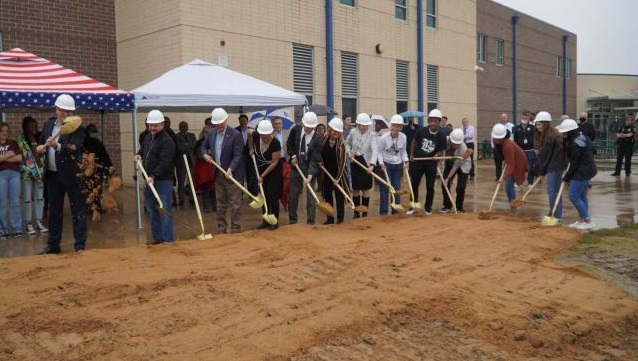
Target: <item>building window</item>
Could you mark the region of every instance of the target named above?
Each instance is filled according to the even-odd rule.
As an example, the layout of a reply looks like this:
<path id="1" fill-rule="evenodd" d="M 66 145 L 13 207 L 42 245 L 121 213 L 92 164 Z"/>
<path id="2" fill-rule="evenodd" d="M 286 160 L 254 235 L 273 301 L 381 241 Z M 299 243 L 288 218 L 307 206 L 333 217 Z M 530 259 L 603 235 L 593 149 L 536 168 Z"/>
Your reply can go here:
<path id="1" fill-rule="evenodd" d="M 571 58 L 567 58 L 567 69 L 566 73 L 567 75 L 567 79 L 571 79 L 572 67 L 572 60 Z"/>
<path id="2" fill-rule="evenodd" d="M 353 7 L 355 6 L 355 0 L 340 0 L 340 2 L 341 4 Z"/>
<path id="3" fill-rule="evenodd" d="M 428 106 L 427 104 L 428 112 L 438 107 L 438 94 L 439 90 L 438 83 L 438 67 L 431 65 L 427 65 L 427 98 Z"/>
<path id="4" fill-rule="evenodd" d="M 395 18 L 401 20 L 407 20 L 407 0 L 395 0 Z"/>
<path id="5" fill-rule="evenodd" d="M 357 114 L 358 83 L 358 57 L 356 53 L 341 52 L 341 75 L 342 97 L 342 114 Z"/>
<path id="6" fill-rule="evenodd" d="M 561 78 L 562 78 L 563 74 L 563 57 L 559 56 L 557 56 L 556 59 L 556 77 Z"/>
<path id="7" fill-rule="evenodd" d="M 309 105 L 313 104 L 314 83 L 313 78 L 314 73 L 313 68 L 313 48 L 314 47 L 300 44 L 293 44 L 293 88 L 295 92 L 305 95 Z M 303 106 L 295 106 L 295 114 L 303 114 Z"/>
<path id="8" fill-rule="evenodd" d="M 497 56 L 496 65 L 501 66 L 505 65 L 504 64 L 504 40 L 502 39 L 498 39 L 496 40 L 497 48 Z"/>
<path id="9" fill-rule="evenodd" d="M 479 33 L 477 37 L 477 61 L 480 62 L 485 63 L 487 60 L 486 46 L 487 44 L 487 37 L 485 34 L 481 34 Z"/>
<path id="10" fill-rule="evenodd" d="M 396 88 L 397 110 L 397 114 L 408 110 L 409 92 L 409 62 L 400 60 L 396 60 Z"/>
<path id="11" fill-rule="evenodd" d="M 436 10 L 436 0 L 427 0 L 426 3 L 426 26 L 430 28 L 435 28 L 437 27 Z"/>

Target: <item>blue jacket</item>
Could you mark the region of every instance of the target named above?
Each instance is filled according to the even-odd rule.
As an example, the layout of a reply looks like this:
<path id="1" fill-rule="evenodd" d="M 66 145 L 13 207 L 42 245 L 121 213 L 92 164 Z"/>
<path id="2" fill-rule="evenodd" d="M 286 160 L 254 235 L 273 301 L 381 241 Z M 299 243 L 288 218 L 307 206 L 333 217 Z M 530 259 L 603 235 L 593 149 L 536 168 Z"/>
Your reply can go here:
<path id="1" fill-rule="evenodd" d="M 235 129 L 227 126 L 225 132 L 221 148 L 220 161 L 220 166 L 226 170 L 230 168 L 233 174 L 233 178 L 240 182 L 244 181 L 246 174 L 246 167 L 244 157 L 244 147 L 245 145 L 241 133 Z M 216 129 L 214 127 L 209 134 L 208 139 L 202 143 L 200 150 L 202 155 L 207 154 L 211 155 L 215 160 L 215 142 L 218 134 Z"/>

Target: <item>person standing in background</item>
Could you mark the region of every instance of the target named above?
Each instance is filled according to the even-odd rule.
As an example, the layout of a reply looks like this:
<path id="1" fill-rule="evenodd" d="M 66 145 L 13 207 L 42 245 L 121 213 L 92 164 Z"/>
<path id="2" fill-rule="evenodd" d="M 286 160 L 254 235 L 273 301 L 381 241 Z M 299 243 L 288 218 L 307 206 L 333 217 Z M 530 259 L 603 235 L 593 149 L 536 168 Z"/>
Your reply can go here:
<path id="1" fill-rule="evenodd" d="M 186 167 L 183 158 L 186 154 L 188 163 L 191 173 L 193 173 L 193 165 L 194 167 L 193 154 L 197 140 L 194 133 L 188 132 L 189 128 L 188 123 L 184 121 L 179 123 L 179 132 L 175 135 L 177 156 L 175 167 L 176 167 L 178 190 L 178 205 L 183 206 L 186 197 L 190 195 L 185 188 L 186 172 L 187 174 Z M 192 207 L 194 205 L 194 198 L 190 202 Z"/>
<path id="2" fill-rule="evenodd" d="M 464 136 L 464 140 L 466 145 L 468 149 L 475 151 L 475 127 L 469 123 L 469 119 L 465 116 L 462 120 L 462 129 Z M 470 158 L 471 164 L 471 168 L 469 174 L 470 180 L 473 180 L 475 175 L 474 162 L 474 153 Z"/>
<path id="3" fill-rule="evenodd" d="M 15 238 L 22 237 L 22 220 L 20 208 L 20 200 L 21 184 L 19 167 L 23 159 L 23 155 L 16 141 L 10 138 L 10 129 L 8 123 L 1 123 L 0 126 L 0 237 L 5 238 L 11 235 Z M 7 224 L 7 209 L 9 209 L 10 222 Z"/>
<path id="4" fill-rule="evenodd" d="M 522 112 L 520 124 L 514 128 L 514 142 L 524 151 L 527 158 L 528 166 L 528 171 L 527 176 L 528 186 L 531 186 L 534 181 L 534 175 L 533 168 L 536 155 L 534 147 L 534 141 L 535 127 L 530 122 L 532 113 L 526 110 Z"/>
<path id="5" fill-rule="evenodd" d="M 44 173 L 43 160 L 36 151 L 39 135 L 37 123 L 34 118 L 27 116 L 22 120 L 22 128 L 23 132 L 16 140 L 23 155 L 23 160 L 20 165 L 21 181 L 22 220 L 25 224 L 27 235 L 33 235 L 37 233 L 47 233 L 48 229 L 42 223 L 44 203 L 44 186 L 43 177 Z M 32 220 L 35 213 L 35 222 Z"/>
<path id="6" fill-rule="evenodd" d="M 634 123 L 634 119 L 632 115 L 628 115 L 625 120 L 625 123 L 620 127 L 616 133 L 617 145 L 617 160 L 615 170 L 616 171 L 610 175 L 615 176 L 619 176 L 621 171 L 623 158 L 625 162 L 625 175 L 630 177 L 631 171 L 631 159 L 633 154 L 636 130 Z"/>

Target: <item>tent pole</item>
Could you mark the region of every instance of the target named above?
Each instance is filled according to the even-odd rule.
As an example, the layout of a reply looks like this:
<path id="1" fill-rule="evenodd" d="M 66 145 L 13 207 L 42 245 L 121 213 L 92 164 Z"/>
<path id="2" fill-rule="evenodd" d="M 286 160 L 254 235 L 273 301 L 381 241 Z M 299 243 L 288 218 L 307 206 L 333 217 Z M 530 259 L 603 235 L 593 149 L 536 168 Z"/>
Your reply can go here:
<path id="1" fill-rule="evenodd" d="M 104 110 L 101 110 L 101 137 L 103 144 L 107 145 L 106 144 L 106 140 L 105 125 L 105 114 Z"/>
<path id="2" fill-rule="evenodd" d="M 134 163 L 134 178 L 135 201 L 136 207 L 136 219 L 137 229 L 142 229 L 141 210 L 140 198 L 140 194 L 138 182 L 138 170 L 136 165 Z M 134 154 L 137 154 L 139 150 L 139 146 L 137 140 L 137 111 L 137 106 L 132 113 L 132 134 L 133 146 Z"/>

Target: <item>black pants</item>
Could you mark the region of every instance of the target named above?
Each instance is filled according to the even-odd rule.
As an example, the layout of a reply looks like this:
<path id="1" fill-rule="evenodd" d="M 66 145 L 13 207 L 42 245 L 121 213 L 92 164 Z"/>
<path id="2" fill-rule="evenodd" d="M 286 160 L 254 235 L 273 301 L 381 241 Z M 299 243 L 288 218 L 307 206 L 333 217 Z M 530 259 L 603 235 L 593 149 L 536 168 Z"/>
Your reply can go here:
<path id="1" fill-rule="evenodd" d="M 474 152 L 471 157 L 471 168 L 469 174 L 470 177 L 474 177 L 475 176 L 474 161 L 474 156 L 475 158 Z M 469 150 L 470 149 L 474 150 L 475 148 L 475 143 L 471 142 L 473 143 L 466 143 L 466 144 Z"/>
<path id="2" fill-rule="evenodd" d="M 495 171 L 496 179 L 500 179 L 502 173 L 502 169 L 503 159 L 501 152 L 500 152 L 495 148 L 493 148 L 493 152 L 495 167 Z"/>
<path id="3" fill-rule="evenodd" d="M 328 203 L 336 207 L 337 223 L 343 222 L 344 218 L 344 205 L 345 199 L 343 195 L 334 185 L 330 179 L 327 176 L 323 178 L 322 191 L 323 199 Z M 327 217 L 327 223 L 334 223 L 334 217 Z M 333 204 L 333 192 L 336 203 L 337 205 Z"/>
<path id="4" fill-rule="evenodd" d="M 280 211 L 279 204 L 280 192 L 275 192 L 270 190 L 269 187 L 264 187 L 265 199 L 266 205 L 268 209 L 269 214 L 273 214 L 278 220 L 279 218 Z M 262 206 L 262 212 L 265 212 L 265 208 Z"/>
<path id="5" fill-rule="evenodd" d="M 186 166 L 181 155 L 176 159 L 176 163 L 177 187 L 178 185 L 177 192 L 178 198 L 180 205 L 184 202 L 186 197 L 191 196 L 185 192 L 186 177 L 187 175 Z M 188 160 L 191 174 L 194 174 L 193 164 L 190 158 Z"/>
<path id="6" fill-rule="evenodd" d="M 53 251 L 59 251 L 63 228 L 63 220 L 64 202 L 65 194 L 68 194 L 71 208 L 74 239 L 74 247 L 76 251 L 85 249 L 85 245 L 87 236 L 87 217 L 86 200 L 85 196 L 81 191 L 79 184 L 69 185 L 65 185 L 59 182 L 57 172 L 47 171 L 45 179 L 47 186 L 49 205 L 49 234 L 47 248 Z"/>
<path id="7" fill-rule="evenodd" d="M 437 169 L 434 163 L 433 166 L 423 167 L 425 166 L 415 167 L 410 169 L 410 179 L 412 186 L 414 194 L 415 201 L 418 202 L 419 192 L 419 188 L 420 182 L 423 176 L 425 176 L 426 186 L 425 212 L 432 212 L 432 207 L 434 196 L 434 186 L 437 175 Z"/>
<path id="8" fill-rule="evenodd" d="M 623 158 L 625 163 L 625 174 L 628 175 L 631 173 L 631 160 L 633 153 L 633 149 L 634 145 L 632 142 L 624 141 L 619 141 L 617 149 L 617 160 L 615 169 L 615 173 L 620 173 L 622 166 Z"/>
<path id="9" fill-rule="evenodd" d="M 448 187 L 450 187 L 454 178 L 457 178 L 456 195 L 456 200 L 455 204 L 458 212 L 464 211 L 463 207 L 465 194 L 466 185 L 469 174 L 463 173 L 459 168 L 450 181 Z M 445 191 L 442 186 L 442 192 L 444 192 L 444 201 L 443 203 L 445 208 L 450 209 L 452 208 L 452 199 L 450 199 Z M 444 174 L 444 178 L 447 178 L 451 169 L 445 168 Z"/>

